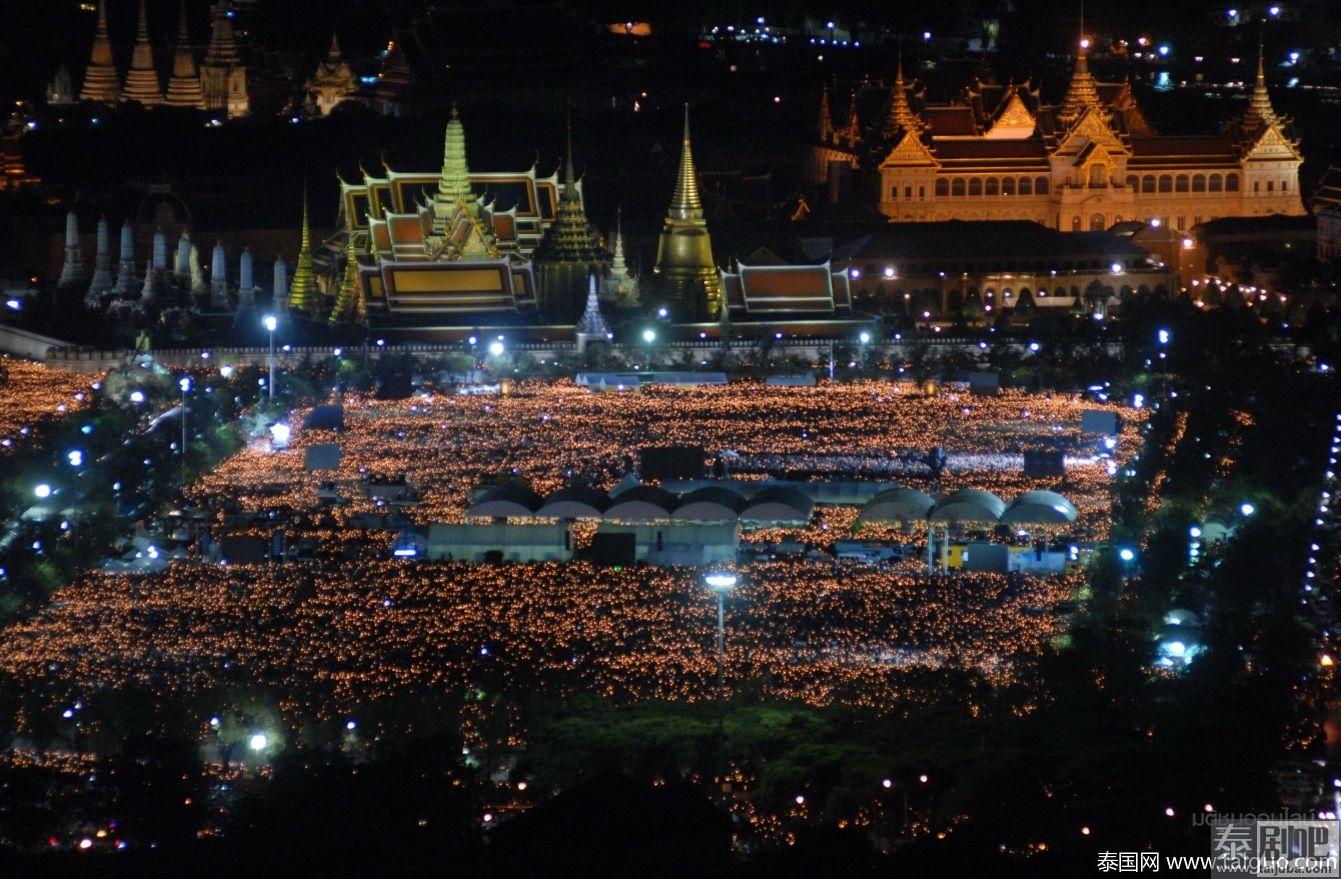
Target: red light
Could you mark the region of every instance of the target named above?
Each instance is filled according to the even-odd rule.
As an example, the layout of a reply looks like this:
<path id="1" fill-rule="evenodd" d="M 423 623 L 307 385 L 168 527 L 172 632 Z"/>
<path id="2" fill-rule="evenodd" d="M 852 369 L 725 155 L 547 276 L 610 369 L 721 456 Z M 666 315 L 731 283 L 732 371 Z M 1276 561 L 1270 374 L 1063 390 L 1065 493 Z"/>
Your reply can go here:
<path id="1" fill-rule="evenodd" d="M 701 49 L 710 49 L 711 45 L 708 41 L 704 41 L 700 40 L 697 46 Z"/>

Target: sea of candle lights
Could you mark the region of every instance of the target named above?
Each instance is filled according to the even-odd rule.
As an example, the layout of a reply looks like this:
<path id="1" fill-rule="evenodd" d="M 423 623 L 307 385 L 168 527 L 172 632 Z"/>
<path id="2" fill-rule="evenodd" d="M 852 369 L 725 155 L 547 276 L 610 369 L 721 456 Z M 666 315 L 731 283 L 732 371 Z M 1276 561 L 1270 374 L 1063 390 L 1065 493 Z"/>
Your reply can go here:
<path id="1" fill-rule="evenodd" d="M 768 388 L 749 382 L 706 388 L 649 388 L 635 394 L 592 394 L 571 383 L 528 382 L 506 395 L 465 396 L 428 393 L 397 402 L 346 396 L 344 432 L 296 429 L 290 449 L 276 452 L 261 442 L 226 462 L 193 489 L 192 498 L 252 511 L 317 509 L 322 486 L 334 488 L 344 502 L 330 513 L 339 521 L 380 510 L 362 488 L 364 480 L 406 478 L 423 496 L 407 513 L 417 523 L 463 520 L 473 490 L 482 480 L 505 473 L 524 478 L 542 495 L 579 479 L 607 489 L 634 466 L 641 447 L 674 444 L 703 445 L 711 455 L 728 448 L 740 456 L 731 463 L 733 477 L 852 478 L 930 487 L 923 465 L 894 466 L 939 444 L 951 457 L 934 493 L 969 487 L 992 491 L 1008 500 L 1025 489 L 1056 489 L 1077 504 L 1086 531 L 1105 530 L 1110 468 L 1101 451 L 1120 463 L 1138 450 L 1143 412 L 1066 394 L 1040 395 L 1009 391 L 990 398 L 949 391 L 928 399 L 906 383 L 867 382 L 804 388 Z M 1111 451 L 1079 430 L 1081 411 L 1100 408 L 1120 413 L 1124 426 Z M 1065 477 L 1033 478 L 1022 475 L 1022 452 L 1045 449 L 1063 451 L 1068 458 Z M 338 443 L 342 454 L 338 470 L 304 471 L 304 449 L 311 444 Z M 296 428 L 305 413 L 294 414 Z"/>
<path id="2" fill-rule="evenodd" d="M 60 590 L 46 611 L 8 628 L 0 648 L 0 670 L 51 698 L 52 711 L 131 681 L 152 686 L 166 698 L 206 690 L 224 680 L 244 679 L 273 692 L 280 707 L 294 719 L 349 717 L 363 704 L 414 686 L 455 692 L 486 676 L 506 687 L 558 686 L 592 691 L 616 699 L 702 699 L 715 693 L 715 605 L 699 571 L 685 568 L 601 569 L 583 563 L 504 566 L 315 561 L 263 566 L 182 563 L 153 575 L 91 574 Z M 884 710 L 917 695 L 907 690 L 904 670 L 951 667 L 974 670 L 996 681 L 1010 680 L 1015 659 L 1037 653 L 1062 627 L 1056 609 L 1078 585 L 1073 578 L 1016 578 L 992 574 L 966 574 L 949 578 L 870 569 L 834 572 L 830 565 L 779 562 L 753 565 L 727 601 L 727 683 L 764 679 L 770 695 L 821 706 L 836 701 Z"/>
<path id="3" fill-rule="evenodd" d="M 0 355 L 0 456 L 18 448 L 45 423 L 86 407 L 91 400 L 92 388 L 99 377 L 74 373 Z"/>

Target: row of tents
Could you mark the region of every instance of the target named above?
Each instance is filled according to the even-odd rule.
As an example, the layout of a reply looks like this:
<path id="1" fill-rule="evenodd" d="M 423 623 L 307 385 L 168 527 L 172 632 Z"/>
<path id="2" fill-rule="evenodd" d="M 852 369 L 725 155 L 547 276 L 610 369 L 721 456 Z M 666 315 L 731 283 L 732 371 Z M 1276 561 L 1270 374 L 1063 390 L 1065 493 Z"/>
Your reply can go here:
<path id="1" fill-rule="evenodd" d="M 999 523 L 1023 525 L 1062 525 L 1074 523 L 1079 515 L 1075 506 L 1059 493 L 1045 490 L 1026 491 L 1008 503 L 990 492 L 974 489 L 962 489 L 945 496 L 938 502 L 924 492 L 900 486 L 895 486 L 876 493 L 862 508 L 858 521 L 874 523 L 905 523 L 915 521 L 942 523 L 968 522 L 977 523 Z"/>
<path id="2" fill-rule="evenodd" d="M 813 514 L 814 500 L 803 491 L 785 487 L 765 488 L 747 495 L 720 487 L 704 487 L 680 495 L 652 485 L 638 484 L 613 496 L 588 486 L 569 486 L 542 498 L 527 488 L 516 486 L 504 486 L 484 491 L 467 511 L 467 518 L 534 518 L 639 522 L 663 521 L 716 522 L 739 520 L 758 524 L 807 523 Z"/>
<path id="3" fill-rule="evenodd" d="M 771 486 L 763 482 L 757 490 L 749 490 L 746 483 L 736 482 L 731 489 L 721 485 L 700 487 L 678 494 L 653 485 L 637 484 L 612 495 L 588 486 L 570 486 L 543 497 L 523 486 L 509 485 L 489 488 L 480 492 L 467 512 L 467 518 L 591 520 L 622 522 L 680 521 L 691 522 L 737 521 L 766 525 L 810 522 L 816 501 L 801 485 Z M 895 485 L 876 492 L 863 506 L 858 521 L 873 523 L 907 523 L 917 521 L 940 523 L 971 522 L 1029 525 L 1064 525 L 1074 523 L 1079 515 L 1072 502 L 1052 491 L 1026 491 L 1009 503 L 987 491 L 968 489 L 957 490 L 938 501 L 922 491 Z"/>

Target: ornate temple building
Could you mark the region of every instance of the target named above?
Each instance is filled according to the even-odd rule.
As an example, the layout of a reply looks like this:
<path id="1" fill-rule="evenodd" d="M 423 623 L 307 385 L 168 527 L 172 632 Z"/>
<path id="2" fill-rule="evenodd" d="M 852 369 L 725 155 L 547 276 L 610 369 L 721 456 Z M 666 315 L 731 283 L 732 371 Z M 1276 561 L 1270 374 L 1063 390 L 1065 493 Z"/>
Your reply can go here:
<path id="1" fill-rule="evenodd" d="M 704 214 L 692 152 L 688 105 L 685 109 L 681 160 L 674 191 L 659 241 L 657 258 L 653 271 L 653 295 L 681 319 L 697 320 L 718 318 L 722 305 L 721 278 L 713 257 L 711 242 Z"/>
<path id="2" fill-rule="evenodd" d="M 365 173 L 360 183 L 341 182 L 341 213 L 358 263 L 365 307 L 373 320 L 390 324 L 463 323 L 481 315 L 492 321 L 538 317 L 537 271 L 532 259 L 563 212 L 570 218 L 568 230 L 552 247 L 566 255 L 571 245 L 580 248 L 577 219 L 586 226 L 581 180 L 567 181 L 562 194 L 557 174 L 539 177 L 534 166 L 523 172 L 476 172 L 468 167 L 464 128 L 455 108 L 445 131 L 443 165 L 437 173 L 399 172 L 384 166 L 383 177 Z"/>
<path id="3" fill-rule="evenodd" d="M 348 63 L 343 59 L 337 36 L 333 34 L 331 45 L 326 58 L 318 63 L 317 69 L 307 81 L 305 88 L 312 106 L 319 115 L 326 116 L 340 103 L 355 96 L 357 89 L 351 69 Z"/>
<path id="4" fill-rule="evenodd" d="M 1098 82 L 1088 68 L 1088 40 L 1080 40 L 1071 81 L 1060 104 L 1045 104 L 1037 87 L 1029 82 L 1002 86 L 974 81 L 955 101 L 935 105 L 904 81 L 901 63 L 882 120 L 866 125 L 856 118 L 855 101 L 842 127 L 833 124 L 827 93 L 822 97 L 818 143 L 810 150 L 813 183 L 829 183 L 831 196 L 836 197 L 838 179 L 848 174 L 864 180 L 881 213 L 894 222 L 961 220 L 1028 220 L 1062 231 L 1102 231 L 1127 220 L 1152 221 L 1183 231 L 1218 217 L 1304 214 L 1297 175 L 1302 161 L 1296 142 L 1287 134 L 1288 122 L 1273 111 L 1260 56 L 1248 111 L 1223 134 L 1160 136 L 1142 114 L 1129 83 Z"/>

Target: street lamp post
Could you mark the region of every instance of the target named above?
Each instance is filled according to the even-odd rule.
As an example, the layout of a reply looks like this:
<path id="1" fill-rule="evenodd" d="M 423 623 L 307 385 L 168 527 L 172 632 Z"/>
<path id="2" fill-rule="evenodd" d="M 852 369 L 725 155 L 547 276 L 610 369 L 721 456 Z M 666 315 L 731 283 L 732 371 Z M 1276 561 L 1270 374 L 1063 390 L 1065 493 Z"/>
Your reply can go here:
<path id="1" fill-rule="evenodd" d="M 725 640 L 724 607 L 725 594 L 737 585 L 738 579 L 737 575 L 731 572 L 712 572 L 705 576 L 705 582 L 716 593 L 718 607 L 717 624 L 717 701 L 721 706 L 724 690 L 724 650 Z"/>
<path id="2" fill-rule="evenodd" d="M 274 398 L 275 372 L 274 355 L 274 333 L 277 327 L 277 318 L 271 314 L 264 315 L 263 323 L 269 335 L 269 356 L 268 360 L 269 374 L 267 385 L 269 402 L 273 404 Z"/>
<path id="3" fill-rule="evenodd" d="M 181 391 L 181 410 L 180 414 L 181 430 L 181 444 L 179 452 L 181 459 L 181 466 L 183 482 L 185 481 L 187 437 L 187 395 L 192 385 L 190 375 L 182 377 L 179 381 L 179 387 Z"/>
<path id="4" fill-rule="evenodd" d="M 647 346 L 646 349 L 645 369 L 650 370 L 650 361 L 652 350 L 652 346 L 657 337 L 655 330 L 648 328 L 643 331 L 642 337 Z"/>

